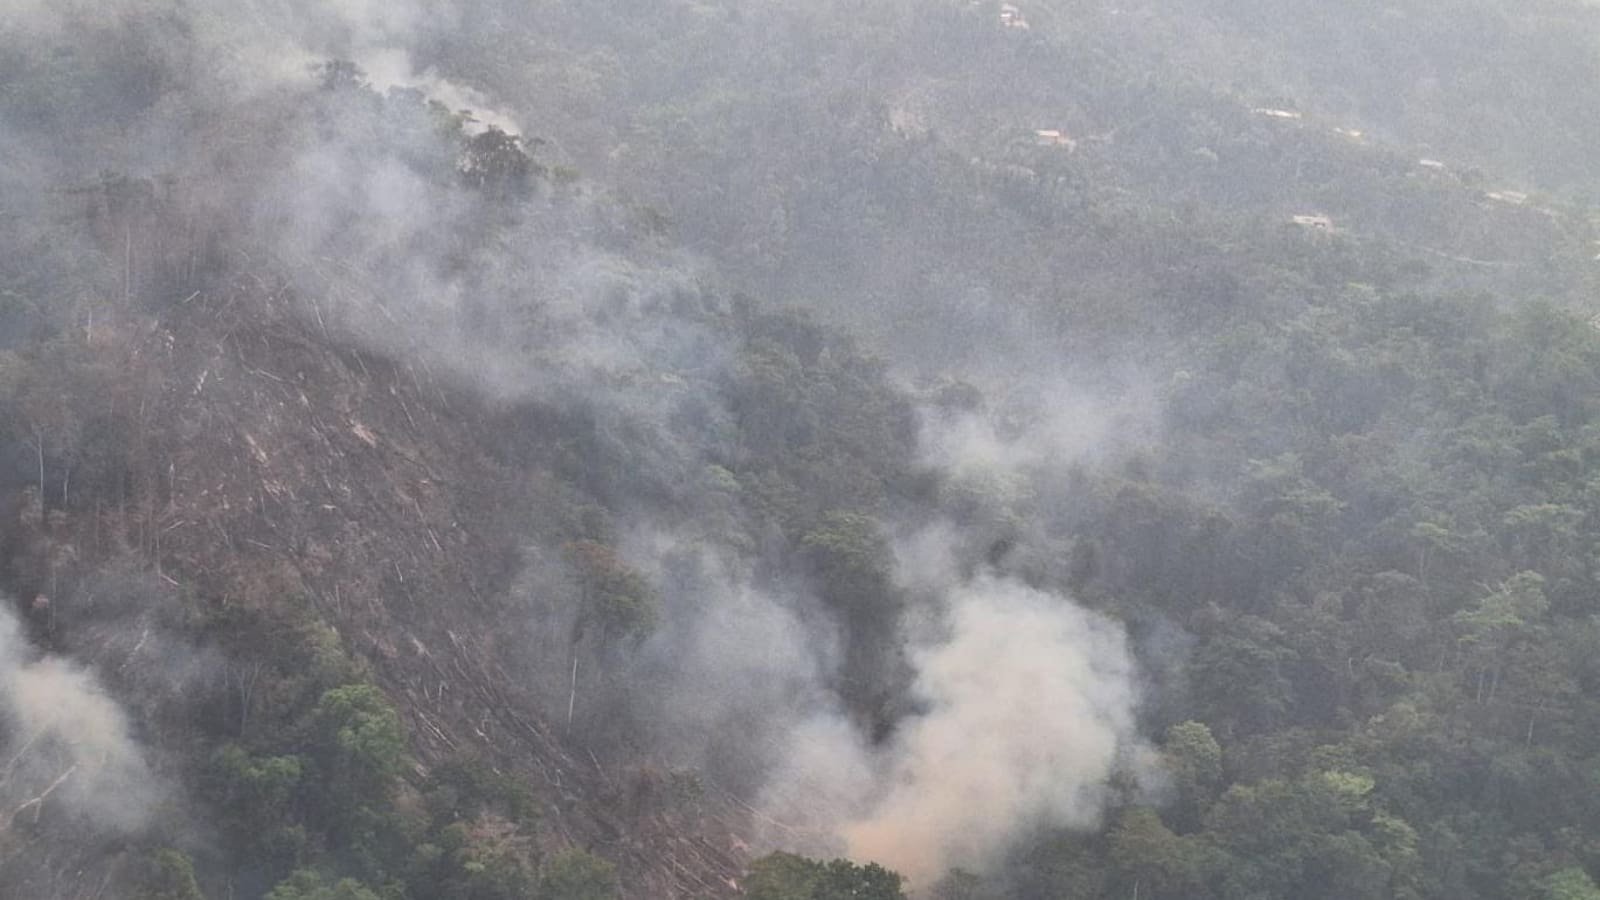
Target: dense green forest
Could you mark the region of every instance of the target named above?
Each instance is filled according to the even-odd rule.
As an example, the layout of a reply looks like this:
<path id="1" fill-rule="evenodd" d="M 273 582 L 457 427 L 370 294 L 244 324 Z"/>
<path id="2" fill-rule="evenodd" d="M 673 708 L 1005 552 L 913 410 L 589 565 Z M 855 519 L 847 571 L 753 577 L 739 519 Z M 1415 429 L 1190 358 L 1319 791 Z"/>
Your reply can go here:
<path id="1" fill-rule="evenodd" d="M 1270 900 L 1574 900 L 1600 888 L 1600 181 L 1590 150 L 1600 138 L 1600 9 L 1579 0 L 989 2 L 985 0 L 662 0 L 400 3 L 235 0 L 0 1 L 0 898 L 171 900 L 588 900 L 746 896 L 758 900 Z"/>

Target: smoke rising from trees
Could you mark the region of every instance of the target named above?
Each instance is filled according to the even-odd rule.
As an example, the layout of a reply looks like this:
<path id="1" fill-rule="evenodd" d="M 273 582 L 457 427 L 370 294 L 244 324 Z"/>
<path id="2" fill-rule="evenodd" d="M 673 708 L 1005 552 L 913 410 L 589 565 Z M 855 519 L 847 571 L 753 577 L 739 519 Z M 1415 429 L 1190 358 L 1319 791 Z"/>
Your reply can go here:
<path id="1" fill-rule="evenodd" d="M 1135 721 L 1140 681 L 1121 625 L 1058 597 L 990 571 L 938 585 L 939 613 L 908 648 L 917 708 L 885 744 L 873 746 L 843 718 L 818 711 L 790 732 L 790 751 L 766 786 L 764 808 L 776 823 L 799 822 L 822 836 L 817 845 L 844 849 L 852 858 L 879 861 L 925 887 L 953 866 L 981 871 L 995 864 L 1018 838 L 1040 828 L 1092 828 L 1100 821 L 1111 778 L 1119 772 L 1136 781 L 1155 777 Z M 784 834 L 768 834 L 780 846 Z M 920 585 L 930 590 L 924 569 Z"/>
<path id="2" fill-rule="evenodd" d="M 540 402 L 590 419 L 607 445 L 628 448 L 634 481 L 672 498 L 713 484 L 717 463 L 742 453 L 722 436 L 739 414 L 727 398 L 696 396 L 678 386 L 731 381 L 741 352 L 719 328 L 731 313 L 701 260 L 634 238 L 593 195 L 548 184 L 516 207 L 464 192 L 451 178 L 473 162 L 436 119 L 470 104 L 477 122 L 465 134 L 515 125 L 491 100 L 414 65 L 415 46 L 462 14 L 454 5 L 249 3 L 165 9 L 181 26 L 149 33 L 145 50 L 168 78 L 193 79 L 132 125 L 136 163 L 151 175 L 178 170 L 193 188 L 184 200 L 216 233 L 237 236 L 287 281 L 272 292 L 304 326 L 391 357 L 501 404 Z M 909 707 L 886 712 L 887 736 L 844 707 L 850 680 L 839 620 L 804 579 L 759 570 L 750 547 L 728 545 L 712 531 L 712 510 L 677 524 L 637 497 L 622 499 L 629 560 L 663 591 L 663 625 L 640 649 L 632 698 L 576 690 L 590 673 L 574 665 L 571 698 L 586 709 L 617 701 L 635 711 L 632 739 L 758 793 L 774 820 L 788 815 L 780 799 L 827 782 L 828 809 L 805 811 L 808 827 L 861 859 L 878 858 L 926 882 L 950 863 L 981 867 L 1030 826 L 1092 826 L 1107 778 L 1135 746 L 1136 681 L 1124 639 L 1112 623 L 1002 574 L 975 574 L 950 559 L 983 538 L 958 539 L 867 591 L 909 591 L 919 596 L 914 616 L 887 629 L 871 650 L 887 661 L 881 677 L 909 685 Z M 1088 412 L 1069 424 L 1058 410 L 1044 430 L 999 438 L 971 419 L 936 426 L 925 454 L 936 472 L 1008 478 L 1085 452 L 1098 441 Z M 63 694 L 84 709 L 93 740 L 66 742 L 107 778 L 127 778 L 143 766 L 116 713 L 81 671 L 41 662 L 15 676 L 12 702 Z M 90 18 L 106 25 L 162 7 L 148 4 L 66 11 L 44 4 L 10 9 L 9 16 L 60 37 Z M 180 96 L 200 111 L 250 103 L 244 114 L 276 133 L 271 145 L 236 145 L 187 117 Z M 529 593 L 573 591 L 565 560 L 529 553 Z M 551 707 L 559 710 L 569 665 L 553 652 Z M 44 727 L 39 705 L 16 706 L 25 731 Z M 352 61 L 350 72 L 312 68 L 329 58 Z M 553 648 L 573 632 L 552 618 Z M 226 60 L 228 78 L 209 79 L 214 60 Z"/>
<path id="3" fill-rule="evenodd" d="M 162 841 L 193 849 L 151 773 L 185 782 L 210 889 L 248 858 L 239 896 L 346 876 L 424 896 L 535 894 L 560 848 L 602 847 L 636 896 L 704 896 L 766 849 L 880 861 L 930 888 L 953 866 L 983 874 L 1000 896 L 1535 896 L 1586 883 L 1600 856 L 1574 838 L 1600 818 L 1583 787 L 1593 748 L 1596 430 L 1594 110 L 1564 98 L 1596 68 L 1582 39 L 1553 53 L 1574 5 L 1404 1 L 1319 8 L 1312 1 L 1050 4 L 673 0 L 639 4 L 265 0 L 0 1 L 0 437 L 0 545 L 6 590 L 54 597 L 0 622 L 0 849 L 72 817 L 135 849 L 100 868 L 14 853 L 0 870 L 98 878 Z M 580 855 L 578 881 L 612 877 Z"/>
<path id="4" fill-rule="evenodd" d="M 64 659 L 35 651 L 29 644 L 9 609 L 0 608 L 0 761 L 0 846 L 5 832 L 22 821 L 38 820 L 46 801 L 59 801 L 75 816 L 81 816 L 108 832 L 130 834 L 148 821 L 161 797 L 143 750 L 132 738 L 126 714 L 103 690 L 94 674 Z"/>

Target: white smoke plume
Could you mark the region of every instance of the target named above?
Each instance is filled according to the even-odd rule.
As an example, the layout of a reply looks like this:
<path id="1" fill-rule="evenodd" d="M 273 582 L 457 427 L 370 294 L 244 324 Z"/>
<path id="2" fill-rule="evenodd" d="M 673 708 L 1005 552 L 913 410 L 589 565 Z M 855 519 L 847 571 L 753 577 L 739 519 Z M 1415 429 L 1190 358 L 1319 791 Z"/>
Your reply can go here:
<path id="1" fill-rule="evenodd" d="M 512 113 L 498 107 L 481 92 L 455 82 L 415 62 L 413 48 L 427 33 L 448 30 L 458 22 L 463 12 L 454 2 L 417 3 L 388 0 L 340 0 L 336 2 L 295 2 L 251 0 L 256 20 L 269 23 L 277 33 L 290 35 L 301 52 L 288 57 L 349 59 L 363 70 L 372 86 L 381 92 L 395 87 L 418 89 L 454 111 L 470 110 L 479 130 L 490 125 L 515 134 L 523 130 Z M 237 18 L 236 2 L 226 2 L 221 8 Z"/>
<path id="2" fill-rule="evenodd" d="M 811 710 L 792 730 L 789 750 L 767 786 L 760 805 L 766 817 L 783 825 L 762 836 L 775 846 L 882 863 L 924 888 L 955 867 L 979 871 L 989 869 L 1020 839 L 1040 828 L 1091 829 L 1099 823 L 1115 776 L 1126 775 L 1142 787 L 1159 778 L 1136 722 L 1141 680 L 1123 624 L 988 565 L 973 570 L 972 561 L 987 540 L 982 523 L 966 526 L 946 520 L 909 528 L 894 541 L 896 585 L 932 611 L 928 622 L 909 622 L 908 651 L 916 708 L 884 745 L 872 746 L 832 710 Z M 920 440 L 924 464 L 946 476 L 953 490 L 1008 508 L 1054 488 L 1064 466 L 1114 451 L 1129 436 L 1148 432 L 1147 403 L 1109 402 L 1077 388 L 1064 376 L 1037 380 L 1038 396 L 988 409 L 925 410 Z"/>
<path id="3" fill-rule="evenodd" d="M 523 131 L 514 113 L 499 107 L 486 95 L 415 62 L 415 47 L 429 34 L 450 29 L 463 14 L 455 2 L 379 2 L 375 0 L 198 0 L 190 4 L 172 0 L 116 0 L 107 3 L 78 0 L 9 0 L 0 6 L 0 27 L 15 33 L 48 35 L 84 26 L 115 27 L 132 22 L 183 21 L 211 70 L 224 76 L 229 90 L 240 95 L 254 94 L 272 86 L 311 79 L 314 65 L 333 58 L 354 61 L 380 93 L 394 87 L 418 89 L 455 111 L 471 110 L 474 132 L 492 126 L 517 134 Z"/>
<path id="4" fill-rule="evenodd" d="M 1043 470 L 1047 476 L 1074 462 L 1103 458 L 1153 435 L 1161 406 L 1143 372 L 1130 368 L 1123 371 L 1071 372 L 1058 365 L 1032 364 L 1032 353 L 1024 353 L 1010 365 L 992 363 L 986 370 L 962 373 L 982 389 L 987 402 L 982 409 L 924 409 L 919 439 L 924 463 L 957 479 L 1019 478 Z"/>
<path id="5" fill-rule="evenodd" d="M 1064 599 L 991 572 L 966 580 L 952 579 L 943 586 L 944 619 L 931 635 L 911 647 L 917 698 L 923 710 L 903 723 L 886 746 L 871 747 L 835 717 L 815 715 L 793 730 L 791 752 L 767 789 L 762 806 L 771 819 L 822 834 L 811 852 L 843 852 L 857 860 L 878 862 L 904 874 L 914 884 L 926 886 L 954 866 L 983 871 L 1019 838 L 1033 828 L 1092 828 L 1099 822 L 1113 774 L 1124 769 L 1139 777 L 1147 751 L 1137 731 L 1138 676 L 1122 625 Z M 954 533 L 939 525 L 903 544 L 912 551 L 901 560 L 921 558 Z M 927 588 L 936 571 L 902 569 L 903 577 Z M 767 837 L 782 845 L 786 836 L 775 832 Z"/>
<path id="6" fill-rule="evenodd" d="M 127 719 L 119 705 L 105 694 L 91 673 L 59 657 L 37 654 L 22 635 L 18 622 L 9 611 L 0 610 L 0 836 L 19 822 L 38 819 L 57 805 L 108 832 L 132 833 L 147 822 L 160 797 L 142 749 L 130 735 Z"/>
<path id="7" fill-rule="evenodd" d="M 878 861 L 924 885 L 952 866 L 980 869 L 993 862 L 1019 832 L 1034 826 L 1088 828 L 1097 824 L 1112 771 L 1138 743 L 1134 715 L 1137 696 L 1134 666 L 1120 625 L 1064 600 L 1012 581 L 985 575 L 952 591 L 948 639 L 915 650 L 916 690 L 929 708 L 904 726 L 887 750 L 883 776 L 889 788 L 868 814 L 845 825 L 842 832 L 852 857 Z"/>

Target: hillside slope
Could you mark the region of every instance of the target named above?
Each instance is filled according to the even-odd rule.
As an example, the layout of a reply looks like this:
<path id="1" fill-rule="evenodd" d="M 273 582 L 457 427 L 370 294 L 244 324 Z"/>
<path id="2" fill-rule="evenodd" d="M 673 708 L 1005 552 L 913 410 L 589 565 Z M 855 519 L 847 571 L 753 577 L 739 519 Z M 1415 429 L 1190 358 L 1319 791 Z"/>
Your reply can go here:
<path id="1" fill-rule="evenodd" d="M 1600 268 L 1580 164 L 1589 113 L 1543 121 L 1550 147 L 1498 147 L 1448 110 L 1526 124 L 1562 82 L 1588 15 L 1555 0 L 1512 13 L 1484 3 L 1354 5 L 1334 22 L 1289 2 L 1248 6 L 927 2 L 337 4 L 124 0 L 113 5 L 0 4 L 0 888 L 0 897 L 299 900 L 587 900 L 670 897 L 1207 900 L 1543 900 L 1598 894 L 1600 666 L 1600 333 L 1591 317 Z M 1463 72 L 1479 46 L 1526 78 L 1428 89 L 1427 65 Z M 1396 21 L 1379 50 L 1429 45 L 1423 70 L 1340 55 L 1366 30 Z M 1414 99 L 1381 97 L 1390 70 L 1404 74 Z"/>

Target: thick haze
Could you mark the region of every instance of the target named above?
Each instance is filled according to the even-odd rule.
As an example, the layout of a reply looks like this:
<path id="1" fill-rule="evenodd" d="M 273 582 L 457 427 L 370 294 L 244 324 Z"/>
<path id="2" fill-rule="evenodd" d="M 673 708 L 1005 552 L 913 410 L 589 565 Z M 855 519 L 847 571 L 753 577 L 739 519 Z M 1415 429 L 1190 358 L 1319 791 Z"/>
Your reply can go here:
<path id="1" fill-rule="evenodd" d="M 425 131 L 399 131 L 382 147 L 341 125 L 337 106 L 324 119 L 281 118 L 270 147 L 236 148 L 206 130 L 206 110 L 252 101 L 266 117 L 280 100 L 315 91 L 315 61 L 352 59 L 377 91 L 411 86 L 455 109 L 471 107 L 481 123 L 516 129 L 515 119 L 480 94 L 414 66 L 412 49 L 428 35 L 447 33 L 465 13 L 451 4 L 225 4 L 169 9 L 172 32 L 150 36 L 145 52 L 169 55 L 196 80 L 129 124 L 135 147 L 176 147 L 172 159 L 143 153 L 136 160 L 150 174 L 175 170 L 220 192 L 211 204 L 292 280 L 302 322 L 477 389 L 496 402 L 536 401 L 581 411 L 631 449 L 643 480 L 680 493 L 729 452 L 716 435 L 730 413 L 674 386 L 718 381 L 735 355 L 703 322 L 719 312 L 697 272 L 707 265 L 675 252 L 609 240 L 602 211 L 580 194 L 537 197 L 486 245 L 480 203 L 416 171 L 413 161 L 451 152 Z M 954 576 L 934 585 L 927 571 L 908 571 L 899 580 L 923 597 L 923 635 L 903 635 L 916 711 L 879 747 L 842 710 L 831 686 L 840 662 L 836 627 L 803 583 L 756 579 L 738 551 L 641 507 L 628 515 L 636 562 L 666 588 L 666 623 L 644 652 L 658 676 L 629 704 L 657 710 L 647 735 L 670 757 L 703 766 L 712 780 L 731 776 L 771 802 L 774 817 L 797 811 L 830 847 L 901 868 L 918 883 L 931 883 L 948 865 L 985 866 L 1028 828 L 1096 825 L 1107 778 L 1140 745 L 1134 726 L 1138 679 L 1119 627 L 1060 598 L 999 575 Z M 1093 403 L 1070 401 L 1072 385 L 1056 371 L 1030 390 L 1049 407 L 1038 420 L 1001 436 L 977 416 L 929 425 L 925 450 L 934 471 L 969 479 L 1019 479 L 1082 457 L 1106 441 L 1107 413 Z M 6 19 L 51 40 L 79 41 L 85 19 L 110 29 L 161 6 L 95 6 L 79 12 L 42 4 L 7 8 Z M 830 809 L 784 810 L 782 799 L 823 781 L 854 786 L 853 801 Z M 534 557 L 524 581 L 559 591 L 561 562 Z M 225 82 L 202 77 L 214 59 L 229 67 Z M 753 734 L 759 741 L 732 759 L 718 760 Z M 57 679 L 81 692 L 82 676 L 62 671 Z M 102 730 L 120 741 L 122 725 L 113 717 Z"/>
<path id="2" fill-rule="evenodd" d="M 1392 513 L 1300 442 L 1326 428 L 1315 451 L 1343 452 L 1370 409 L 1428 372 L 1326 346 L 1314 315 L 1367 295 L 1498 289 L 1514 282 L 1559 306 L 1592 294 L 1591 220 L 1579 205 L 1600 192 L 1589 158 L 1600 127 L 1593 103 L 1539 108 L 1551 85 L 1600 75 L 1560 23 L 1592 23 L 1593 9 L 1551 2 L 1548 20 L 1481 2 L 1398 4 L 1349 17 L 1307 2 L 1025 3 L 1026 30 L 989 2 L 623 4 L 270 0 L 0 1 L 0 47 L 20 70 L 82 69 L 112 103 L 78 110 L 50 95 L 0 112 L 0 228 L 20 242 L 54 197 L 119 172 L 171 194 L 199 255 L 260 290 L 263 308 L 311 334 L 398 362 L 420 384 L 459 390 L 533 434 L 576 422 L 578 464 L 623 563 L 646 581 L 658 620 L 622 653 L 584 632 L 585 572 L 534 525 L 516 523 L 510 595 L 528 615 L 525 671 L 551 725 L 600 768 L 628 758 L 694 772 L 749 813 L 753 847 L 882 862 L 925 889 L 954 868 L 993 873 L 1037 835 L 1100 830 L 1109 812 L 1172 794 L 1149 721 L 1183 722 L 1192 627 L 1224 634 L 1233 657 L 1202 659 L 1207 676 L 1263 690 L 1324 675 L 1269 616 L 1281 605 L 1320 629 L 1323 611 L 1361 606 L 1326 585 L 1278 590 L 1274 578 L 1319 570 L 1316 552 L 1369 540 L 1347 522 Z M 89 668 L 30 646 L 14 616 L 0 612 L 0 831 L 53 798 L 117 836 L 139 833 L 164 797 L 130 717 Z M 728 467 L 753 458 L 750 420 L 797 422 L 814 413 L 775 390 L 754 414 L 732 388 L 786 365 L 837 375 L 828 392 L 881 377 L 907 412 L 905 483 L 871 515 L 828 509 L 803 541 L 744 529 L 762 502 Z M 132 225 L 121 262 L 64 242 L 39 249 L 65 272 L 47 292 L 75 325 L 98 294 L 137 294 Z M 799 310 L 806 327 L 850 329 L 862 342 L 799 352 L 745 329 L 758 311 Z M 1313 723 L 1276 694 L 1220 734 Z M 1372 304 L 1338 334 L 1423 331 Z M 867 597 L 831 598 L 818 560 L 832 552 Z M 1318 813 L 1385 825 L 1386 814 L 1341 794 Z M 1151 453 L 1175 425 L 1200 422 L 1221 436 Z M 1463 65 L 1478 53 L 1525 76 L 1509 85 Z M 1409 23 L 1432 40 L 1423 54 L 1372 22 Z M 1284 413 L 1258 384 L 1285 382 L 1301 406 Z M 1346 671 L 1388 662 L 1340 641 Z M 1185 807 L 1171 844 L 1189 840 L 1205 817 Z M 1376 567 L 1410 580 L 1411 547 Z M 1439 654 L 1469 656 L 1492 642 L 1475 634 Z M 1225 429 L 1230 416 L 1259 425 L 1247 444 Z M 1179 503 L 1148 486 L 1165 478 L 1189 491 Z M 1108 522 L 1092 541 L 1074 530 L 1094 513 Z M 1234 578 L 1261 591 L 1232 610 Z M 1363 683 L 1327 706 L 1389 691 Z M 1257 532 L 1226 517 L 1266 509 Z M 1420 521 L 1443 501 L 1408 499 Z M 1471 623 L 1434 599 L 1433 617 Z M 860 370 L 827 370 L 860 350 Z M 534 176 L 502 177 L 519 160 Z"/>

